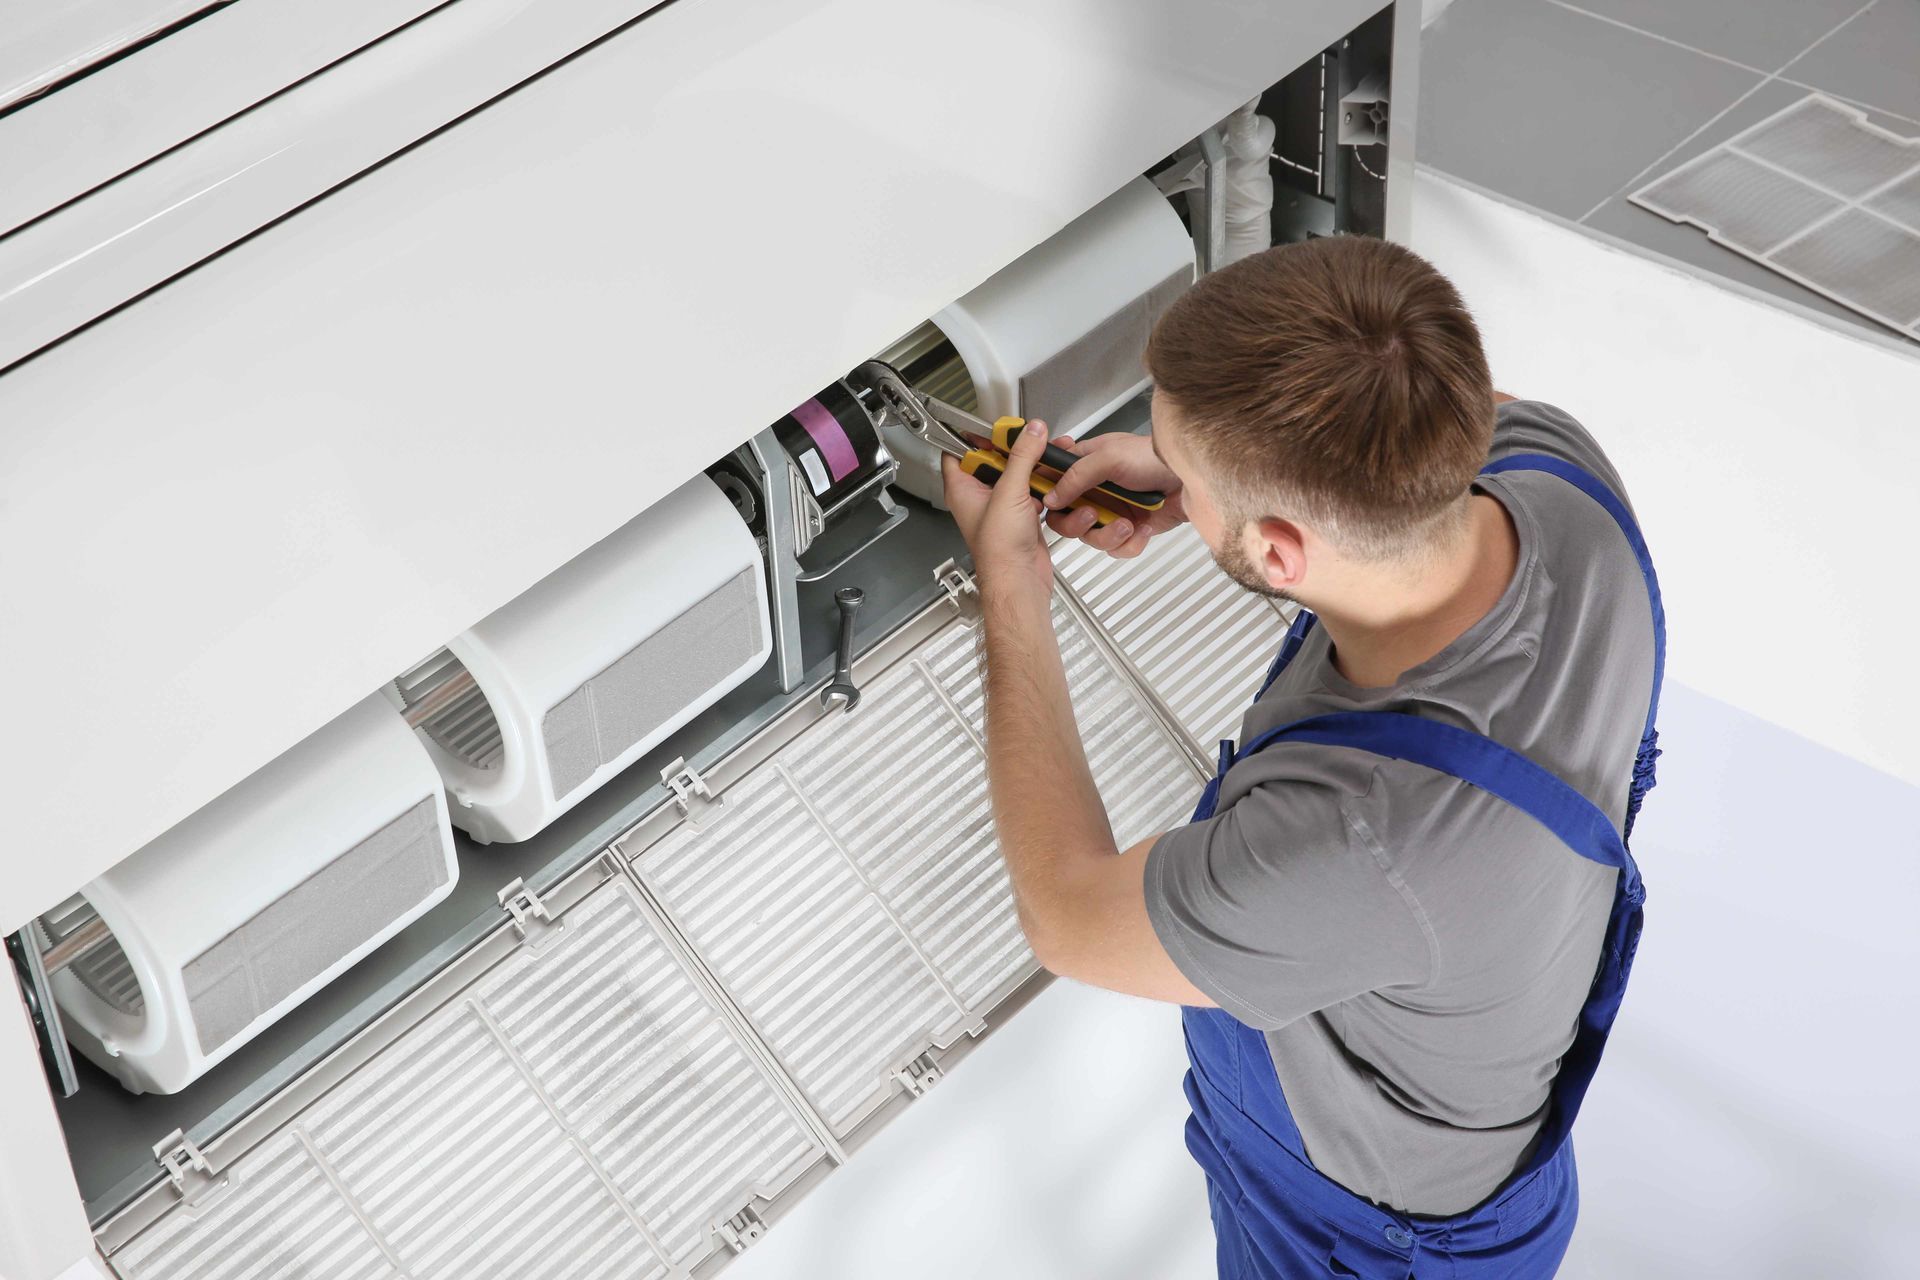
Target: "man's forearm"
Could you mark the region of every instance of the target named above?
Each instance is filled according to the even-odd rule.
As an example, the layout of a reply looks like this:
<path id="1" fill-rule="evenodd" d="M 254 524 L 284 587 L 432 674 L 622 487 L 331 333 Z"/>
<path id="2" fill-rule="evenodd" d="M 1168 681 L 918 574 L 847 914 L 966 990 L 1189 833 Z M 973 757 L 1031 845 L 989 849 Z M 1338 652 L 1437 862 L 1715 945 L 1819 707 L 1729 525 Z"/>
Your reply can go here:
<path id="1" fill-rule="evenodd" d="M 1031 943 L 1044 962 L 1060 928 L 1062 916 L 1084 874 L 1117 850 L 1073 717 L 1064 667 L 1053 629 L 1048 600 L 1033 592 L 999 594 L 985 590 L 987 766 L 996 825 L 1023 926 Z"/>

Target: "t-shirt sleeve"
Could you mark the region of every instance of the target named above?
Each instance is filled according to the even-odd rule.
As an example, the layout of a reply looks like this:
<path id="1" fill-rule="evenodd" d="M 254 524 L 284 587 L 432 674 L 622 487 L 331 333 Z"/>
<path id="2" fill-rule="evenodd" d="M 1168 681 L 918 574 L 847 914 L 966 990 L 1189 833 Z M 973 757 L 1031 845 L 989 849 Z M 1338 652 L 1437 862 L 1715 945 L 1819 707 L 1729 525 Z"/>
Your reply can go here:
<path id="1" fill-rule="evenodd" d="M 1180 971 L 1224 1010 L 1253 1027 L 1269 1030 L 1369 991 L 1426 983 L 1433 967 L 1430 936 L 1413 903 L 1360 822 L 1350 822 L 1339 791 L 1320 785 L 1265 781 L 1212 818 L 1167 832 L 1151 848 L 1145 874 L 1146 909 L 1157 935 Z"/>
<path id="2" fill-rule="evenodd" d="M 1495 427 L 1489 458 L 1494 461 L 1513 453 L 1539 453 L 1571 462 L 1598 478 L 1631 508 L 1631 500 L 1617 471 L 1595 438 L 1568 413 L 1545 402 L 1517 400 L 1497 406 Z"/>

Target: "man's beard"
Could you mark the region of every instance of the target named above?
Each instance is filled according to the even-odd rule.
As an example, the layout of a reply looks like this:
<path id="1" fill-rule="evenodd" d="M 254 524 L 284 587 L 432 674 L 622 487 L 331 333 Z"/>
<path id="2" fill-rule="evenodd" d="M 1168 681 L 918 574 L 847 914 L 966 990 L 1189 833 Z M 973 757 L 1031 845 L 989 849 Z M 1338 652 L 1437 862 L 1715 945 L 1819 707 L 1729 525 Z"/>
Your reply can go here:
<path id="1" fill-rule="evenodd" d="M 1215 563 L 1226 575 L 1247 591 L 1265 597 L 1297 602 L 1289 592 L 1271 586 L 1246 554 L 1243 544 L 1234 538 L 1223 539 L 1223 548 L 1212 552 Z M 1238 528 L 1244 531 L 1244 522 Z"/>

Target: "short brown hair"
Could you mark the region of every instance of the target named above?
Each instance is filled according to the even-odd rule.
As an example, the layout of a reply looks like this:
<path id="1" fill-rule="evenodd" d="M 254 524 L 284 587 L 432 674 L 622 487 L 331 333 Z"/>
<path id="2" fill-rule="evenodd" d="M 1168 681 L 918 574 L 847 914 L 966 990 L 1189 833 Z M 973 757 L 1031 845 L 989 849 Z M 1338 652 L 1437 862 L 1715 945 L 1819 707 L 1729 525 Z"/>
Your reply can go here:
<path id="1" fill-rule="evenodd" d="M 1422 257 L 1394 243 L 1360 236 L 1335 236 L 1267 250 L 1203 277 L 1168 309 L 1151 336 L 1145 358 L 1158 394 L 1171 400 L 1193 454 L 1222 495 L 1223 509 L 1238 521 L 1280 514 L 1312 521 L 1343 549 L 1372 558 L 1401 554 L 1425 542 L 1459 503 L 1488 456 L 1494 415 L 1491 380 L 1475 323 L 1452 284 Z"/>

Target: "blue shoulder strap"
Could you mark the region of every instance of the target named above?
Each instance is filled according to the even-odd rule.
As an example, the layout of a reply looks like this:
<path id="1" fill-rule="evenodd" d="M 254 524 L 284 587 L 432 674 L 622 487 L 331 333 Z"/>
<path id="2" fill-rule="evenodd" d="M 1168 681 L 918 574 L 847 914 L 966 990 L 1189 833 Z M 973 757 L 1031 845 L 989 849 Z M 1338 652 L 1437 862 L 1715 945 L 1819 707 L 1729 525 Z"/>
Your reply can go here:
<path id="1" fill-rule="evenodd" d="M 1626 537 L 1640 567 L 1650 603 L 1654 641 L 1654 663 L 1651 693 L 1642 738 L 1633 767 L 1623 832 L 1630 835 L 1645 795 L 1655 783 L 1655 762 L 1660 754 L 1656 721 L 1664 673 L 1666 631 L 1663 601 L 1650 552 L 1635 519 L 1615 492 L 1585 470 L 1565 460 L 1534 452 L 1508 455 L 1483 467 L 1482 475 L 1521 470 L 1546 472 L 1572 484 L 1604 509 Z"/>
<path id="2" fill-rule="evenodd" d="M 1453 776 L 1528 813 L 1583 857 L 1625 871 L 1630 865 L 1621 836 L 1605 813 L 1570 785 L 1517 752 L 1481 734 L 1427 718 L 1400 712 L 1362 711 L 1324 714 L 1281 725 L 1254 738 L 1239 754 L 1249 755 L 1278 740 L 1348 747 L 1420 765 Z"/>

